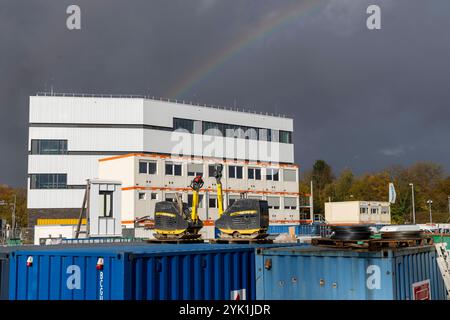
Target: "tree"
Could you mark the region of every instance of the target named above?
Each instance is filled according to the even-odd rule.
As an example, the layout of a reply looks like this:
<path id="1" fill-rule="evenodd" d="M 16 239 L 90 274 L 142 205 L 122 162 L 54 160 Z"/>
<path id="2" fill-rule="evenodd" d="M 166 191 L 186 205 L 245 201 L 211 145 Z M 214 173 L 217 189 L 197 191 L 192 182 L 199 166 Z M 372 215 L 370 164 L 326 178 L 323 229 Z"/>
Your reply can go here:
<path id="1" fill-rule="evenodd" d="M 312 170 L 311 177 L 314 187 L 314 205 L 315 213 L 324 213 L 324 202 L 326 201 L 326 197 L 325 190 L 327 186 L 333 182 L 334 178 L 332 171 L 331 166 L 327 164 L 324 160 L 317 160 L 314 165 Z"/>
<path id="2" fill-rule="evenodd" d="M 11 224 L 12 216 L 12 209 L 14 201 L 14 195 L 16 195 L 16 226 L 21 227 L 27 227 L 27 212 L 26 189 L 19 188 L 14 189 L 5 185 L 0 185 L 0 201 L 4 201 L 5 205 L 0 205 L 0 218 L 7 220 L 7 223 Z"/>

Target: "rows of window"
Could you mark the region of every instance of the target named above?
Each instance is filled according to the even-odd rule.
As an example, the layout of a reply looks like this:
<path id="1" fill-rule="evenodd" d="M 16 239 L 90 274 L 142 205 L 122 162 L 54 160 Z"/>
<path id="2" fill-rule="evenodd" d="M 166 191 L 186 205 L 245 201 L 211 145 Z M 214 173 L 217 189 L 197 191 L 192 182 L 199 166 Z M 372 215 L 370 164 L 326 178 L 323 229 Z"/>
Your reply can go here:
<path id="1" fill-rule="evenodd" d="M 270 129 L 236 125 L 204 121 L 177 118 L 173 118 L 173 130 L 178 131 L 182 130 L 191 133 L 236 138 L 255 140 L 276 142 L 292 144 L 292 132 L 288 131 Z M 68 154 L 68 141 L 61 139 L 31 139 L 31 154 L 36 155 L 43 155 Z"/>
<path id="2" fill-rule="evenodd" d="M 176 131 L 182 131 L 195 134 L 200 134 L 225 137 L 245 139 L 276 142 L 292 144 L 292 132 L 288 131 L 252 127 L 205 121 L 175 118 L 173 120 L 173 129 Z"/>
<path id="3" fill-rule="evenodd" d="M 30 174 L 30 189 L 67 189 L 67 174 Z"/>
<path id="4" fill-rule="evenodd" d="M 284 203 L 283 208 L 287 210 L 297 210 L 297 197 L 284 197 Z M 276 196 L 267 196 L 266 199 L 267 200 L 269 209 L 279 210 L 280 208 L 281 198 Z M 140 191 L 138 194 L 138 200 L 153 200 L 160 201 L 158 194 L 154 192 L 148 193 Z M 208 208 L 218 208 L 218 204 L 217 195 L 211 194 L 208 198 Z M 227 203 L 230 207 L 236 200 L 240 199 L 240 195 L 228 195 L 228 199 Z M 166 201 L 175 201 L 175 193 L 165 193 L 163 199 Z M 199 202 L 198 207 L 203 209 L 204 205 L 204 201 L 205 197 L 204 194 L 199 194 Z M 192 194 L 188 194 L 188 205 L 192 207 L 193 196 Z M 252 195 L 247 197 L 250 199 L 256 199 L 263 200 L 262 196 Z"/>
<path id="5" fill-rule="evenodd" d="M 386 207 L 381 207 L 381 210 L 380 209 L 380 208 L 370 208 L 370 214 L 379 214 L 381 212 L 381 214 L 388 214 L 389 212 L 388 208 Z M 369 214 L 369 208 L 367 207 L 360 207 L 360 214 Z"/>
<path id="6" fill-rule="evenodd" d="M 63 154 L 67 154 L 68 150 L 67 145 L 67 140 L 58 140 L 40 139 L 42 140 L 36 139 L 32 139 L 31 142 L 31 154 L 36 155 L 48 155 Z"/>
<path id="7" fill-rule="evenodd" d="M 280 169 L 276 168 L 266 168 L 263 175 L 262 168 L 250 166 L 246 168 L 247 174 L 247 179 L 252 180 L 262 180 L 264 179 L 270 181 L 280 181 Z M 139 174 L 158 174 L 157 161 L 153 160 L 139 160 Z M 166 161 L 164 165 L 164 174 L 170 176 L 183 176 L 183 164 L 170 161 Z M 228 165 L 228 172 L 227 177 L 233 179 L 244 179 L 244 173 L 245 167 L 237 165 Z M 191 176 L 204 175 L 204 168 L 203 164 L 193 163 L 187 163 L 187 176 Z M 284 168 L 283 171 L 283 181 L 290 181 L 295 182 L 297 179 L 297 170 Z M 215 177 L 215 166 L 212 164 L 208 166 L 208 177 Z"/>

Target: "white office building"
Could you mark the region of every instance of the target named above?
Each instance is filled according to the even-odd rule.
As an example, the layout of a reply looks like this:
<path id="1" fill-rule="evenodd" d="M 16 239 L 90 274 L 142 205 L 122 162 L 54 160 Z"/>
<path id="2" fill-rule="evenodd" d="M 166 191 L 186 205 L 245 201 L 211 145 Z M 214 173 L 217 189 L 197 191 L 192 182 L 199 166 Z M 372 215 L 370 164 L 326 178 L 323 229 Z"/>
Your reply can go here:
<path id="1" fill-rule="evenodd" d="M 209 163 L 224 163 L 225 194 L 228 202 L 243 193 L 267 199 L 272 209 L 271 222 L 289 220 L 298 221 L 298 169 L 294 162 L 294 147 L 292 142 L 293 120 L 287 117 L 180 103 L 143 97 L 121 96 L 90 96 L 59 94 L 39 94 L 30 98 L 28 180 L 28 205 L 30 226 L 35 225 L 38 219 L 77 219 L 82 204 L 86 180 L 99 178 L 100 159 L 121 157 L 135 161 L 121 174 L 130 176 L 129 180 L 122 181 L 122 191 L 131 190 L 137 206 L 146 205 L 144 199 L 152 200 L 163 199 L 180 188 L 186 188 L 193 174 L 201 172 L 207 179 L 207 186 L 211 189 L 213 181 L 209 174 Z M 121 212 L 124 222 L 151 212 L 152 201 L 147 207 L 133 212 Z M 212 203 L 213 193 L 210 189 L 212 195 L 208 200 L 204 197 L 201 204 L 204 208 Z M 101 178 L 116 176 L 120 179 L 120 174 L 103 174 Z M 125 204 L 129 195 L 124 193 L 123 197 Z M 102 162 L 118 163 L 118 160 Z"/>

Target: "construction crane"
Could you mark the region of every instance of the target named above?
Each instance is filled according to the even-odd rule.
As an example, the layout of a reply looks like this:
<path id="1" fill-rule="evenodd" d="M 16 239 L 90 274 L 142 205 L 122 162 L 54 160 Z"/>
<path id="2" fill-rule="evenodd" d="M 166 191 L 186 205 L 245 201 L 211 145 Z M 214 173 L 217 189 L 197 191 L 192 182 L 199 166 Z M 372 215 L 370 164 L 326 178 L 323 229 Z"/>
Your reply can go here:
<path id="1" fill-rule="evenodd" d="M 191 182 L 190 187 L 193 191 L 192 208 L 182 201 L 180 195 L 176 193 L 176 201 L 161 201 L 156 203 L 155 208 L 155 239 L 162 240 L 197 239 L 201 237 L 200 230 L 203 226 L 203 222 L 199 219 L 198 211 L 199 197 L 198 193 L 204 183 L 201 175 L 197 175 Z"/>
<path id="2" fill-rule="evenodd" d="M 220 231 L 220 238 L 225 239 L 230 238 L 253 239 L 260 239 L 265 238 L 269 235 L 267 232 L 269 224 L 269 211 L 267 201 L 256 199 L 246 199 L 242 198 L 237 200 L 224 211 L 223 208 L 223 202 L 222 185 L 221 181 L 223 165 L 219 164 L 215 164 L 215 174 L 217 190 L 218 208 L 218 214 L 219 218 L 216 220 L 215 225 Z"/>

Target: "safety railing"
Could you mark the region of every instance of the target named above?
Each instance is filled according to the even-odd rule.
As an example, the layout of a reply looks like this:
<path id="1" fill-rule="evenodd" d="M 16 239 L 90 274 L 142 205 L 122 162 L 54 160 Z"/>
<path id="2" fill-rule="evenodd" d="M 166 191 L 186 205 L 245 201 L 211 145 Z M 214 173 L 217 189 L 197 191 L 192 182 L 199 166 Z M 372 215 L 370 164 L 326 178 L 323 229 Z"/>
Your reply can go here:
<path id="1" fill-rule="evenodd" d="M 146 99 L 151 100 L 185 104 L 187 105 L 198 106 L 208 108 L 218 109 L 222 110 L 262 115 L 280 118 L 286 118 L 286 115 L 282 114 L 278 114 L 266 112 L 259 112 L 254 110 L 242 108 L 240 109 L 237 107 L 232 107 L 213 105 L 201 104 L 190 101 L 158 97 L 147 95 L 135 95 L 113 94 L 97 94 L 75 93 L 68 93 L 46 92 L 37 92 L 36 96 L 63 97 L 78 97 L 101 98 L 111 98 Z"/>

